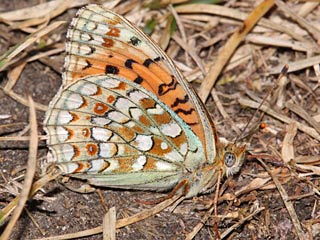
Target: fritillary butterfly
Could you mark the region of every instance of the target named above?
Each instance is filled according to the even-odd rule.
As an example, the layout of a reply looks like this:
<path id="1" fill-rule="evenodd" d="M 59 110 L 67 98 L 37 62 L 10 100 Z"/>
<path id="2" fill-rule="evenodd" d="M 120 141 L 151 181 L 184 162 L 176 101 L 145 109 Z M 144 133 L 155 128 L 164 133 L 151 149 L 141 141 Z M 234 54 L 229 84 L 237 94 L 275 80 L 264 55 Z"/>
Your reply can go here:
<path id="1" fill-rule="evenodd" d="M 124 18 L 102 7 L 95 5 L 89 5 L 78 11 L 70 26 L 67 36 L 65 67 L 63 75 L 63 85 L 49 106 L 44 124 L 49 148 L 48 158 L 58 166 L 64 174 L 87 180 L 93 185 L 117 188 L 162 191 L 170 190 L 183 181 L 187 183 L 186 197 L 192 197 L 198 194 L 211 191 L 217 180 L 219 170 L 225 175 L 236 173 L 243 163 L 245 148 L 234 144 L 224 144 L 219 141 L 213 122 L 201 101 L 171 60 L 150 38 Z"/>

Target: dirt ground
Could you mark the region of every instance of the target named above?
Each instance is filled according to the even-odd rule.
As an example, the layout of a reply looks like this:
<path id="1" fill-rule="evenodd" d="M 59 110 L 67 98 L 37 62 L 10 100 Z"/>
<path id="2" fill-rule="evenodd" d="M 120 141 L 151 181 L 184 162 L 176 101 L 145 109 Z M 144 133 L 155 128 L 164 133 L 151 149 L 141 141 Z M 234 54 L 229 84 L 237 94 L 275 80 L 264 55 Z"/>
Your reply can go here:
<path id="1" fill-rule="evenodd" d="M 223 180 L 221 196 L 233 196 L 228 200 L 220 200 L 218 207 L 218 229 L 221 234 L 234 225 L 238 224 L 224 239 L 299 239 L 295 223 L 305 232 L 305 239 L 320 239 L 320 206 L 319 202 L 320 150 L 320 80 L 319 61 L 311 64 L 320 51 L 320 5 L 316 3 L 311 10 L 311 2 L 287 1 L 288 8 L 296 14 L 309 6 L 310 10 L 302 18 L 317 29 L 310 30 L 275 5 L 264 17 L 275 25 L 284 26 L 291 34 L 260 25 L 252 30 L 238 48 L 232 60 L 228 62 L 214 87 L 215 92 L 206 100 L 206 106 L 216 125 L 219 136 L 233 141 L 252 117 L 256 109 L 243 104 L 240 99 L 249 99 L 256 102 L 261 101 L 272 87 L 271 95 L 267 99 L 268 108 L 260 110 L 247 130 L 252 132 L 242 141 L 248 144 L 248 155 L 258 155 L 272 172 L 272 178 L 265 167 L 253 157 L 248 158 L 238 174 Z M 29 61 L 19 75 L 14 71 L 33 56 L 53 50 L 63 48 L 68 24 L 82 4 L 78 3 L 75 7 L 69 7 L 60 14 L 39 24 L 20 25 L 25 19 L 15 21 L 6 19 L 0 14 L 0 55 L 4 53 L 17 44 L 42 24 L 47 24 L 62 20 L 67 22 L 49 33 L 14 57 L 11 63 L 0 72 L 0 137 L 29 136 L 29 108 L 3 89 L 11 78 L 18 76 L 12 91 L 22 98 L 31 96 L 35 102 L 47 106 L 61 85 L 61 75 L 65 54 L 64 50 Z M 74 233 L 100 226 L 107 208 L 116 207 L 117 219 L 125 218 L 151 207 L 138 201 L 158 198 L 165 195 L 160 193 L 99 188 L 101 195 L 96 191 L 88 194 L 81 194 L 69 190 L 57 181 L 51 181 L 38 194 L 28 201 L 21 216 L 15 225 L 10 239 L 37 239 L 69 233 Z M 217 61 L 219 54 L 232 34 L 242 23 L 237 17 L 222 13 L 210 14 L 200 11 L 196 13 L 178 13 L 180 22 L 173 36 L 186 41 L 187 45 L 183 47 L 173 39 L 168 43 L 167 52 L 176 62 L 178 66 L 197 91 L 209 71 L 209 66 Z M 183 239 L 200 223 L 204 223 L 194 239 L 216 239 L 213 214 L 206 222 L 202 222 L 214 197 L 213 193 L 182 201 L 175 209 L 168 208 L 146 219 L 117 230 L 116 239 Z M 0 141 L 0 200 L 1 208 L 5 207 L 21 190 L 28 158 L 28 141 Z M 152 10 L 137 1 L 125 1 L 113 9 L 144 28 L 149 19 L 155 19 L 157 24 L 151 36 L 157 41 L 163 32 L 167 19 L 172 10 L 166 5 Z M 257 5 L 256 1 L 222 1 L 219 6 L 250 14 Z M 40 4 L 45 1 L 5 1 L 0 2 L 0 11 L 4 13 Z M 35 179 L 39 179 L 45 168 L 47 149 L 43 139 L 38 146 L 38 166 Z M 278 71 L 285 64 L 298 67 L 277 83 Z M 37 110 L 38 135 L 44 135 L 42 124 L 45 112 Z M 189 51 L 196 53 L 204 67 L 206 74 L 202 73 Z M 298 127 L 290 142 L 289 127 Z M 101 233 L 80 239 L 102 239 Z M 10 216 L 0 227 L 2 233 L 6 227 Z M 69 180 L 74 184 L 82 184 L 76 180 Z M 250 213 L 254 216 L 242 222 Z M 181 25 L 186 37 L 181 36 Z M 276 42 L 281 40 L 285 41 L 282 46 Z M 284 201 L 293 207 L 290 211 Z M 266 127 L 260 127 L 259 122 L 265 123 Z M 289 120 L 301 125 L 289 124 Z M 291 161 L 287 160 L 293 152 Z M 266 37 L 264 42 L 259 37 Z M 304 66 L 302 60 L 308 62 Z"/>

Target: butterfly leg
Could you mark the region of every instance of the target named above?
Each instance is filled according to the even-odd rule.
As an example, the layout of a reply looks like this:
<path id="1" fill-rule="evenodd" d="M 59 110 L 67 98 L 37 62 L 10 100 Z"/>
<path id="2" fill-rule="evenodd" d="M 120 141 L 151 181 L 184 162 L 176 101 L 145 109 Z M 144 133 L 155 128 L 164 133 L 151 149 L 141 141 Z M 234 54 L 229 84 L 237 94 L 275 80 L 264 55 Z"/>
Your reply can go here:
<path id="1" fill-rule="evenodd" d="M 178 191 L 179 190 L 183 188 L 183 193 L 180 195 L 183 196 L 187 195 L 187 194 L 189 190 L 189 183 L 187 179 L 184 179 L 178 183 L 167 196 L 161 197 L 157 199 L 151 200 L 147 200 L 145 201 L 141 200 L 137 200 L 137 202 L 149 205 L 152 205 L 157 204 L 168 199 L 172 198 Z"/>

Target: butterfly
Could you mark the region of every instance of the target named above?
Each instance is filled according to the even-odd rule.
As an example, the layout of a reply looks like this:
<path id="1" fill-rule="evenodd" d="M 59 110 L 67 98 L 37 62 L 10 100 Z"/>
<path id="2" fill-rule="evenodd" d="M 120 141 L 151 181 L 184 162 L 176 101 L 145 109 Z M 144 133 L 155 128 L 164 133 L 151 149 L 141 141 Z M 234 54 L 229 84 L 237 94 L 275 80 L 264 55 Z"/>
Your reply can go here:
<path id="1" fill-rule="evenodd" d="M 230 143 L 226 144 L 220 141 L 217 135 L 215 126 L 205 107 L 193 89 L 187 82 L 169 57 L 149 37 L 123 17 L 98 5 L 89 5 L 79 10 L 70 25 L 67 35 L 66 52 L 62 86 L 50 104 L 44 122 L 44 128 L 47 135 L 47 144 L 49 148 L 48 160 L 60 168 L 63 174 L 86 180 L 93 185 L 114 188 L 159 191 L 168 191 L 182 182 L 186 183 L 184 195 L 188 198 L 212 191 L 217 181 L 219 171 L 227 176 L 238 172 L 244 160 L 245 147 Z"/>

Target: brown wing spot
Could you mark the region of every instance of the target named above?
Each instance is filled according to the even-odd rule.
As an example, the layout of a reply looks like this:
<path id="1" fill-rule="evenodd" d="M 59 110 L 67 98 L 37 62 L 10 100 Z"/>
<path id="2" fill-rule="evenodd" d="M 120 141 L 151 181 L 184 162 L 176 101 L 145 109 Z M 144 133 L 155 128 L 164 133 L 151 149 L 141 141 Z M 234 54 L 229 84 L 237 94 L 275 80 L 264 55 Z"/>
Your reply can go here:
<path id="1" fill-rule="evenodd" d="M 168 145 L 166 149 L 163 149 L 161 146 L 162 143 L 164 143 L 162 140 L 156 137 L 154 137 L 153 140 L 154 140 L 154 144 L 152 148 L 153 149 L 150 149 L 148 153 L 157 155 L 161 155 L 160 156 L 167 153 L 171 152 L 173 150 L 171 146 Z"/>
<path id="2" fill-rule="evenodd" d="M 149 126 L 151 126 L 150 120 L 145 116 L 143 115 L 142 114 L 139 118 L 140 123 L 148 127 Z"/>
<path id="3" fill-rule="evenodd" d="M 72 139 L 74 135 L 74 131 L 73 130 L 66 127 L 64 127 L 68 132 L 68 136 L 67 140 L 68 140 Z"/>
<path id="4" fill-rule="evenodd" d="M 113 95 L 109 95 L 107 98 L 107 102 L 111 104 L 113 104 L 114 100 L 115 102 L 115 97 Z"/>
<path id="5" fill-rule="evenodd" d="M 173 138 L 170 137 L 172 142 L 178 147 L 179 147 L 183 144 L 187 142 L 188 142 L 187 139 L 186 134 L 185 136 L 184 132 L 181 132 L 181 134 Z"/>
<path id="6" fill-rule="evenodd" d="M 88 103 L 86 99 L 82 96 L 83 103 L 81 104 L 79 108 L 87 107 L 88 105 Z"/>
<path id="7" fill-rule="evenodd" d="M 72 156 L 72 160 L 80 156 L 80 150 L 78 146 L 74 145 L 72 145 L 72 146 L 74 150 L 74 155 Z"/>
<path id="8" fill-rule="evenodd" d="M 156 162 L 155 160 L 151 158 L 147 158 L 147 161 L 144 166 L 144 170 L 148 170 L 148 171 L 156 169 Z"/>
<path id="9" fill-rule="evenodd" d="M 121 90 L 125 90 L 126 88 L 126 84 L 124 82 L 120 82 L 118 86 L 113 89 L 116 89 Z"/>
<path id="10" fill-rule="evenodd" d="M 96 144 L 90 143 L 86 145 L 86 150 L 88 154 L 88 155 L 93 156 L 97 154 L 98 150 L 98 148 Z"/>
<path id="11" fill-rule="evenodd" d="M 141 100 L 140 99 L 140 104 L 142 108 L 147 109 L 154 108 L 155 106 L 156 105 L 154 100 L 149 98 L 145 98 Z"/>
<path id="12" fill-rule="evenodd" d="M 132 159 L 128 158 L 121 158 L 123 159 L 118 159 L 119 167 L 116 169 L 112 171 L 114 172 L 130 172 L 132 169 Z"/>
<path id="13" fill-rule="evenodd" d="M 99 115 L 101 115 L 105 113 L 105 112 L 109 110 L 109 107 L 106 105 L 100 102 L 99 102 L 97 103 L 96 103 L 93 110 L 94 112 L 95 113 Z"/>
<path id="14" fill-rule="evenodd" d="M 97 90 L 95 94 L 93 95 L 97 96 L 102 94 L 102 90 L 100 86 L 97 86 Z"/>
<path id="15" fill-rule="evenodd" d="M 103 48 L 104 47 L 111 48 L 114 44 L 113 40 L 109 38 L 103 38 L 104 43 L 102 43 Z"/>
<path id="16" fill-rule="evenodd" d="M 116 129 L 115 129 L 120 136 L 126 140 L 124 141 L 132 141 L 135 137 L 136 136 L 135 132 L 131 129 L 123 126 L 124 127 L 119 127 Z"/>
<path id="17" fill-rule="evenodd" d="M 90 136 L 90 132 L 88 128 L 83 128 L 81 131 L 82 135 L 85 137 L 89 137 Z"/>
<path id="18" fill-rule="evenodd" d="M 72 122 L 77 122 L 75 121 L 79 120 L 79 116 L 75 113 L 73 112 L 69 112 L 69 113 L 72 117 L 71 123 Z"/>
<path id="19" fill-rule="evenodd" d="M 134 132 L 139 133 L 143 133 L 146 131 L 144 129 L 139 126 L 136 125 L 131 128 Z M 147 123 L 141 121 L 141 119 L 140 117 L 140 122 L 145 125 L 147 126 L 149 125 L 146 125 Z M 148 124 L 150 124 L 150 122 L 147 118 Z M 143 120 L 145 120 L 144 118 Z"/>
<path id="20" fill-rule="evenodd" d="M 79 79 L 85 77 L 87 74 L 75 72 L 72 72 L 71 74 L 72 82 L 76 80 L 77 79 Z"/>
<path id="21" fill-rule="evenodd" d="M 91 166 L 87 163 L 83 163 L 79 162 L 78 164 L 77 162 L 78 166 L 76 170 L 75 169 L 73 173 L 79 173 L 83 172 L 83 169 L 87 169 Z"/>
<path id="22" fill-rule="evenodd" d="M 168 112 L 164 112 L 161 114 L 156 114 L 152 115 L 152 116 L 158 125 L 169 123 L 171 121 L 171 117 L 169 113 Z"/>
<path id="23" fill-rule="evenodd" d="M 119 17 L 115 16 L 112 16 L 115 18 L 111 19 L 107 19 L 106 22 L 107 23 L 111 25 L 116 25 L 121 22 L 121 19 Z"/>
<path id="24" fill-rule="evenodd" d="M 106 33 L 106 35 L 115 37 L 119 37 L 120 30 L 118 28 L 110 27 L 109 31 Z"/>

